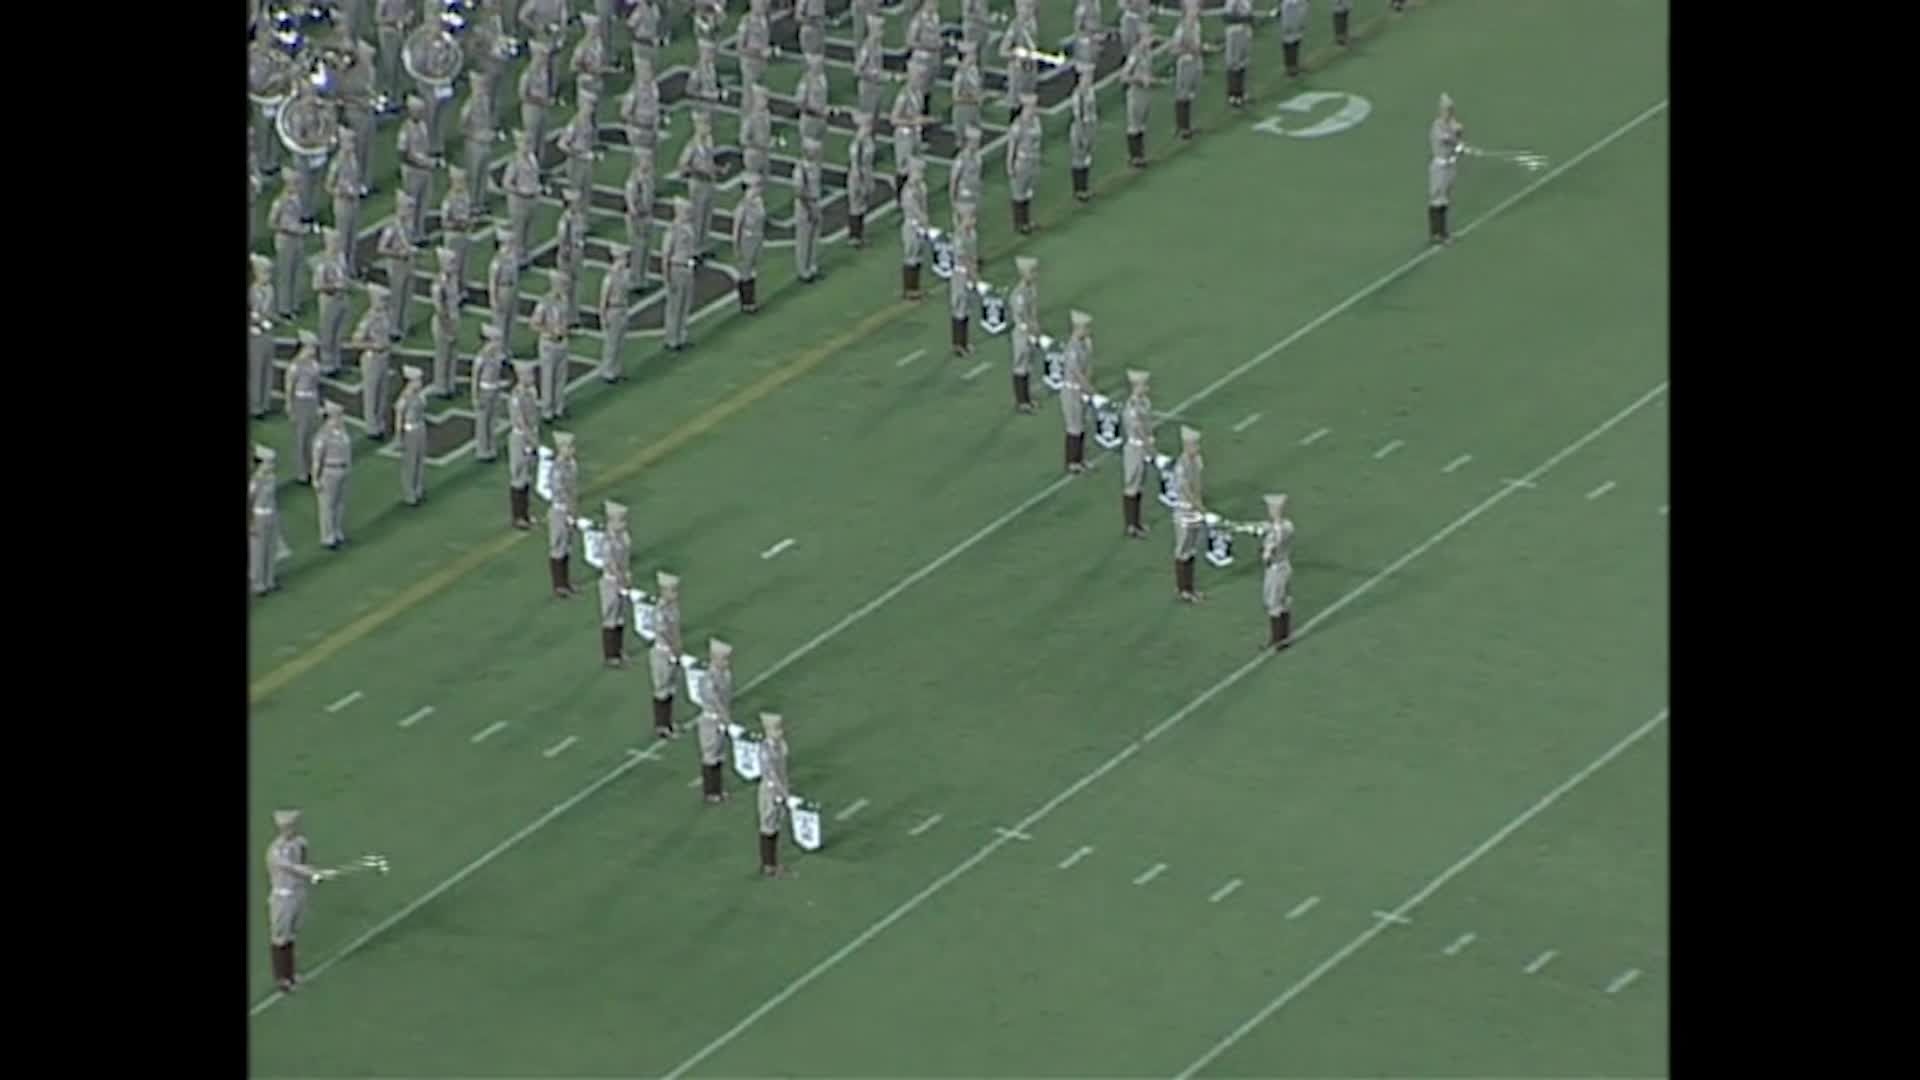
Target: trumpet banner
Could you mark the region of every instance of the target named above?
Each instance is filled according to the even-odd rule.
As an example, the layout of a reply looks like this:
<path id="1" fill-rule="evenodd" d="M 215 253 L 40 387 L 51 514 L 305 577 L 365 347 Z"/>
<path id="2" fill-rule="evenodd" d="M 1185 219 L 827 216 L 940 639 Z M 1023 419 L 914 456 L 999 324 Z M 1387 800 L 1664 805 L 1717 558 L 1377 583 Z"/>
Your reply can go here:
<path id="1" fill-rule="evenodd" d="M 697 659 L 690 655 L 682 655 L 681 662 L 688 700 L 704 712 L 715 712 L 711 691 L 711 676 L 709 670 Z"/>
<path id="2" fill-rule="evenodd" d="M 550 502 L 552 497 L 552 489 L 551 485 L 554 455 L 552 448 L 542 445 L 537 448 L 538 460 L 534 489 L 537 495 L 544 501 Z"/>
<path id="3" fill-rule="evenodd" d="M 656 638 L 657 608 L 654 600 L 639 589 L 630 589 L 627 594 L 632 607 L 633 616 L 631 623 L 637 636 L 649 643 Z"/>
<path id="4" fill-rule="evenodd" d="M 603 529 L 599 528 L 590 519 L 580 518 L 575 521 L 583 544 L 583 556 L 588 565 L 596 570 L 604 570 L 606 561 L 607 535 Z"/>
<path id="5" fill-rule="evenodd" d="M 1094 442 L 1102 448 L 1111 451 L 1119 448 L 1123 442 L 1121 431 L 1121 416 L 1118 407 L 1108 398 L 1103 395 L 1094 394 L 1089 396 L 1088 400 L 1095 418 Z"/>
<path id="6" fill-rule="evenodd" d="M 824 842 L 820 814 L 821 808 L 818 803 L 791 795 L 787 801 L 793 839 L 796 845 L 805 851 L 812 852 L 819 850 Z"/>
<path id="7" fill-rule="evenodd" d="M 733 764 L 737 775 L 745 782 L 757 782 L 761 776 L 761 736 L 733 723 L 727 727 L 733 750 Z"/>

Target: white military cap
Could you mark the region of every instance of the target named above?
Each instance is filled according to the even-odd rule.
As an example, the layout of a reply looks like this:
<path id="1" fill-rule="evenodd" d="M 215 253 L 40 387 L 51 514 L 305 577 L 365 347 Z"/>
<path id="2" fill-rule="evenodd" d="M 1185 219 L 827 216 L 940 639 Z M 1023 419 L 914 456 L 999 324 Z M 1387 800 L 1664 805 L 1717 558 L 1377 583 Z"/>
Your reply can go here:
<path id="1" fill-rule="evenodd" d="M 1149 383 L 1150 374 L 1147 370 L 1129 369 L 1125 372 L 1131 386 L 1137 389 L 1145 387 Z"/>
<path id="2" fill-rule="evenodd" d="M 674 196 L 671 202 L 672 209 L 676 215 L 690 212 L 692 204 L 685 196 Z"/>
<path id="3" fill-rule="evenodd" d="M 439 263 L 443 268 L 452 266 L 457 262 L 459 254 L 454 248 L 442 246 L 436 249 L 436 253 Z"/>
<path id="4" fill-rule="evenodd" d="M 883 16 L 876 14 L 870 14 L 867 18 L 867 29 L 870 34 L 880 34 L 884 32 L 885 20 Z"/>
<path id="5" fill-rule="evenodd" d="M 1080 61 L 1075 64 L 1077 74 L 1081 80 L 1076 87 L 1089 85 L 1087 81 L 1094 73 L 1095 67 L 1091 62 Z"/>
<path id="6" fill-rule="evenodd" d="M 574 434 L 569 432 L 554 432 L 552 438 L 557 450 L 571 450 L 576 440 Z"/>
<path id="7" fill-rule="evenodd" d="M 272 272 L 272 260 L 263 255 L 253 254 L 249 256 L 249 265 L 256 276 L 264 276 Z"/>
<path id="8" fill-rule="evenodd" d="M 499 328 L 494 324 L 490 322 L 486 322 L 481 325 L 480 330 L 481 335 L 484 339 L 491 340 L 498 340 L 501 335 Z"/>
<path id="9" fill-rule="evenodd" d="M 511 228 L 505 225 L 496 227 L 494 231 L 495 239 L 498 244 L 503 245 L 509 244 L 513 240 L 513 236 Z"/>
<path id="10" fill-rule="evenodd" d="M 1038 104 L 1038 96 L 1033 93 L 1027 93 L 1022 95 L 1021 100 L 1023 110 L 1035 108 Z"/>
<path id="11" fill-rule="evenodd" d="M 580 21 L 585 27 L 590 28 L 597 26 L 600 20 L 598 16 L 590 13 L 583 13 L 578 16 Z"/>
<path id="12" fill-rule="evenodd" d="M 464 183 L 467 177 L 467 173 L 464 167 L 458 166 L 450 166 L 448 171 L 450 181 L 457 184 Z"/>
<path id="13" fill-rule="evenodd" d="M 819 140 L 811 138 L 804 138 L 802 141 L 802 149 L 804 154 L 810 157 L 817 156 L 820 154 L 823 148 L 822 144 Z"/>
<path id="14" fill-rule="evenodd" d="M 513 368 L 518 381 L 532 383 L 537 374 L 537 363 L 530 361 L 513 361 Z"/>
<path id="15" fill-rule="evenodd" d="M 1183 443 L 1189 446 L 1195 446 L 1201 441 L 1202 434 L 1199 430 L 1191 427 L 1183 426 L 1181 429 L 1181 436 Z"/>
<path id="16" fill-rule="evenodd" d="M 330 401 L 325 403 L 324 407 L 325 415 L 330 419 L 338 419 L 344 417 L 344 407 L 337 402 Z"/>
<path id="17" fill-rule="evenodd" d="M 273 817 L 274 824 L 279 828 L 290 828 L 298 824 L 301 818 L 301 811 L 294 809 L 274 810 Z"/>
<path id="18" fill-rule="evenodd" d="M 262 445 L 256 445 L 253 449 L 253 455 L 258 462 L 265 464 L 273 464 L 277 458 L 277 453 L 272 448 Z"/>
<path id="19" fill-rule="evenodd" d="M 551 45 L 545 41 L 539 38 L 534 38 L 528 43 L 531 50 L 538 53 L 545 53 L 553 51 Z"/>
<path id="20" fill-rule="evenodd" d="M 305 329 L 301 329 L 298 333 L 298 339 L 301 345 L 306 346 L 316 346 L 319 342 L 319 337 L 315 332 Z"/>
<path id="21" fill-rule="evenodd" d="M 908 166 L 908 170 L 910 177 L 920 177 L 924 175 L 925 166 L 925 162 L 923 158 L 916 156 L 909 159 Z"/>
<path id="22" fill-rule="evenodd" d="M 692 119 L 696 127 L 705 128 L 711 126 L 711 118 L 710 114 L 704 111 L 695 111 L 692 115 Z"/>
<path id="23" fill-rule="evenodd" d="M 1037 257 L 1023 255 L 1015 258 L 1017 271 L 1023 276 L 1031 276 L 1037 269 L 1039 262 Z"/>
<path id="24" fill-rule="evenodd" d="M 337 242 L 340 237 L 340 233 L 338 229 L 332 226 L 327 226 L 322 228 L 321 235 L 324 246 L 331 247 Z"/>
<path id="25" fill-rule="evenodd" d="M 1070 321 L 1073 329 L 1083 329 L 1091 326 L 1093 318 L 1089 313 L 1073 309 L 1070 313 Z"/>
<path id="26" fill-rule="evenodd" d="M 966 140 L 971 143 L 976 143 L 980 141 L 982 137 L 982 131 L 979 127 L 970 125 L 965 132 Z"/>
<path id="27" fill-rule="evenodd" d="M 668 591 L 677 589 L 680 583 L 680 578 L 676 575 L 664 571 L 656 572 L 656 583 L 661 590 Z"/>
<path id="28" fill-rule="evenodd" d="M 402 365 L 402 371 L 403 379 L 409 382 L 416 382 L 424 379 L 424 372 L 419 367 L 412 365 Z"/>
<path id="29" fill-rule="evenodd" d="M 720 639 L 715 638 L 710 640 L 710 657 L 712 661 L 716 662 L 730 657 L 734 648 L 728 643 Z"/>
<path id="30" fill-rule="evenodd" d="M 604 504 L 604 511 L 609 520 L 625 518 L 629 512 L 627 506 L 608 499 Z"/>
<path id="31" fill-rule="evenodd" d="M 405 100 L 405 105 L 408 113 L 424 112 L 426 107 L 426 103 L 424 99 L 416 95 L 409 94 Z"/>
<path id="32" fill-rule="evenodd" d="M 824 65 L 825 58 L 824 53 L 807 53 L 804 58 L 807 66 L 810 68 L 817 68 Z"/>
<path id="33" fill-rule="evenodd" d="M 389 290 L 386 286 L 372 282 L 363 283 L 363 290 L 375 298 L 384 298 L 389 294 Z"/>
<path id="34" fill-rule="evenodd" d="M 870 132 L 873 122 L 873 118 L 871 114 L 863 111 L 856 114 L 855 119 L 856 129 L 863 133 Z"/>
<path id="35" fill-rule="evenodd" d="M 630 253 L 630 249 L 628 245 L 608 242 L 606 245 L 610 251 L 614 259 L 617 260 L 628 258 Z"/>
<path id="36" fill-rule="evenodd" d="M 778 713 L 764 712 L 760 714 L 761 724 L 766 734 L 771 737 L 779 737 L 783 735 L 784 723 L 782 716 Z"/>
<path id="37" fill-rule="evenodd" d="M 1283 516 L 1288 500 L 1288 496 L 1284 494 L 1266 494 L 1264 499 L 1271 517 L 1277 520 Z"/>

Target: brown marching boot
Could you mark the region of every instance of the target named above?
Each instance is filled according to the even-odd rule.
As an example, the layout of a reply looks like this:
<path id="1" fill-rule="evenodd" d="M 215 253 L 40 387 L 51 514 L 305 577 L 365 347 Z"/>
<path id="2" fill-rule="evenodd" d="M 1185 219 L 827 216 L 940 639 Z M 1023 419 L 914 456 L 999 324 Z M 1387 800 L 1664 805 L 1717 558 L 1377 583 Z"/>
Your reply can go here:
<path id="1" fill-rule="evenodd" d="M 1344 47 L 1349 44 L 1349 12 L 1341 11 L 1333 13 L 1333 20 L 1335 40 L 1337 45 Z"/>
<path id="2" fill-rule="evenodd" d="M 670 696 L 666 698 L 653 698 L 653 716 L 656 735 L 663 738 L 671 738 L 676 734 L 672 720 L 673 698 Z"/>
<path id="3" fill-rule="evenodd" d="M 1193 134 L 1191 123 L 1192 104 L 1191 100 L 1175 100 L 1176 131 L 1181 139 L 1191 139 Z"/>
<path id="4" fill-rule="evenodd" d="M 1299 58 L 1301 43 L 1297 42 L 1283 43 L 1283 50 L 1286 74 L 1291 78 L 1297 78 L 1301 73 Z"/>
<path id="5" fill-rule="evenodd" d="M 709 765 L 703 763 L 701 767 L 701 778 L 704 798 L 709 802 L 719 802 L 725 797 L 722 785 L 722 766 L 717 763 Z"/>
<path id="6" fill-rule="evenodd" d="M 1071 170 L 1073 192 L 1076 199 L 1085 202 L 1091 199 L 1089 180 L 1090 168 L 1075 168 Z"/>
<path id="7" fill-rule="evenodd" d="M 570 596 L 574 594 L 574 590 L 570 582 L 570 555 L 565 555 L 556 560 L 556 567 L 557 587 L 563 596 Z"/>
<path id="8" fill-rule="evenodd" d="M 550 586 L 556 597 L 565 597 L 560 560 L 549 557 Z"/>
<path id="9" fill-rule="evenodd" d="M 763 834 L 759 838 L 759 849 L 761 864 L 761 874 L 768 877 L 778 877 L 784 875 L 778 863 L 778 834 Z"/>
<path id="10" fill-rule="evenodd" d="M 521 526 L 522 518 L 522 512 L 521 507 L 523 490 L 516 488 L 509 487 L 509 513 L 510 525 L 517 528 Z M 1431 210 L 1429 214 L 1430 224 L 1432 219 Z"/>
<path id="11" fill-rule="evenodd" d="M 1227 102 L 1232 107 L 1241 107 L 1245 101 L 1245 68 L 1228 69 L 1227 76 Z"/>
<path id="12" fill-rule="evenodd" d="M 921 287 L 921 267 L 918 263 L 906 267 L 907 295 L 908 299 L 917 301 L 923 298 L 923 293 Z"/>
<path id="13" fill-rule="evenodd" d="M 740 306 L 743 313 L 752 314 L 758 310 L 756 299 L 756 278 L 748 278 L 737 282 L 737 290 Z"/>
<path id="14" fill-rule="evenodd" d="M 1023 235 L 1031 234 L 1032 230 L 1031 204 L 1030 200 L 1023 200 L 1016 203 L 1017 230 Z"/>
<path id="15" fill-rule="evenodd" d="M 1443 205 L 1435 209 L 1436 218 L 1435 233 L 1438 240 L 1443 243 L 1449 243 L 1452 239 L 1447 220 L 1449 207 Z"/>
<path id="16" fill-rule="evenodd" d="M 1186 568 L 1188 564 L 1181 560 L 1175 559 L 1174 564 L 1177 596 L 1184 601 L 1192 594 L 1187 582 Z"/>
<path id="17" fill-rule="evenodd" d="M 618 642 L 614 635 L 619 633 L 620 628 L 613 628 L 601 627 L 601 645 L 604 662 L 609 666 L 618 666 L 619 656 Z"/>
<path id="18" fill-rule="evenodd" d="M 1143 538 L 1147 536 L 1142 519 L 1143 493 L 1126 496 L 1127 504 L 1126 509 L 1127 517 L 1128 535 L 1137 538 Z"/>
<path id="19" fill-rule="evenodd" d="M 908 299 L 912 299 L 912 279 L 910 271 L 912 269 L 904 263 L 901 268 L 901 279 L 902 297 Z"/>
<path id="20" fill-rule="evenodd" d="M 1276 651 L 1283 650 L 1290 644 L 1291 632 L 1291 612 L 1284 612 L 1280 615 L 1270 617 L 1271 645 Z"/>
<path id="21" fill-rule="evenodd" d="M 1074 437 L 1074 454 L 1076 463 L 1085 468 L 1085 453 L 1086 435 L 1083 433 Z"/>
<path id="22" fill-rule="evenodd" d="M 1034 408 L 1030 393 L 1030 376 L 1026 374 L 1016 374 L 1012 375 L 1016 411 L 1032 413 Z"/>
<path id="23" fill-rule="evenodd" d="M 272 974 L 275 983 L 278 988 L 285 990 L 290 982 L 290 975 L 285 959 L 285 946 L 270 945 L 270 958 Z"/>
<path id="24" fill-rule="evenodd" d="M 1132 536 L 1134 526 L 1134 496 L 1122 494 L 1123 530 L 1126 535 Z"/>
<path id="25" fill-rule="evenodd" d="M 1145 165 L 1145 132 L 1128 133 L 1127 140 L 1129 164 L 1136 168 Z"/>
<path id="26" fill-rule="evenodd" d="M 1074 467 L 1076 463 L 1074 453 L 1074 436 L 1068 433 L 1064 437 L 1063 460 L 1065 468 L 1070 472 L 1076 471 Z"/>
<path id="27" fill-rule="evenodd" d="M 896 178 L 896 202 L 901 198 L 907 178 L 906 174 L 903 170 Z"/>
<path id="28" fill-rule="evenodd" d="M 864 247 L 865 243 L 864 232 L 865 212 L 851 215 L 848 222 L 849 236 L 849 243 L 855 247 Z"/>

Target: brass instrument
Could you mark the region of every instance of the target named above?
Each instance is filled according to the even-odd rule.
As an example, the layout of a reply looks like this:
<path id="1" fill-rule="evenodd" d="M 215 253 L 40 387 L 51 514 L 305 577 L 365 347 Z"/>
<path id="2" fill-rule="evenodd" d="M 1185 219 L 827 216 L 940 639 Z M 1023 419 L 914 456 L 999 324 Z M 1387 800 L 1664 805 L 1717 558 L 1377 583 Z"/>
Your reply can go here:
<path id="1" fill-rule="evenodd" d="M 275 119 L 276 131 L 282 143 L 293 153 L 301 158 L 308 168 L 318 168 L 336 144 L 339 133 L 339 121 L 334 104 L 323 97 L 317 88 L 309 84 L 302 84 L 280 108 Z"/>

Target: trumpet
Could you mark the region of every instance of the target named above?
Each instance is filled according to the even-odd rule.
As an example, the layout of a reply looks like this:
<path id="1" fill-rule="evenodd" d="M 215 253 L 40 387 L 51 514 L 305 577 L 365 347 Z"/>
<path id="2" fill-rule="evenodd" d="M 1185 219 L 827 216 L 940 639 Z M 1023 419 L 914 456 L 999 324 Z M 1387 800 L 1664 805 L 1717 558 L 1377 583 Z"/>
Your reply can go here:
<path id="1" fill-rule="evenodd" d="M 1072 62 L 1066 55 L 1018 46 L 1007 49 L 1005 55 L 1013 59 L 1028 60 L 1044 63 L 1057 67 L 1064 67 Z"/>

